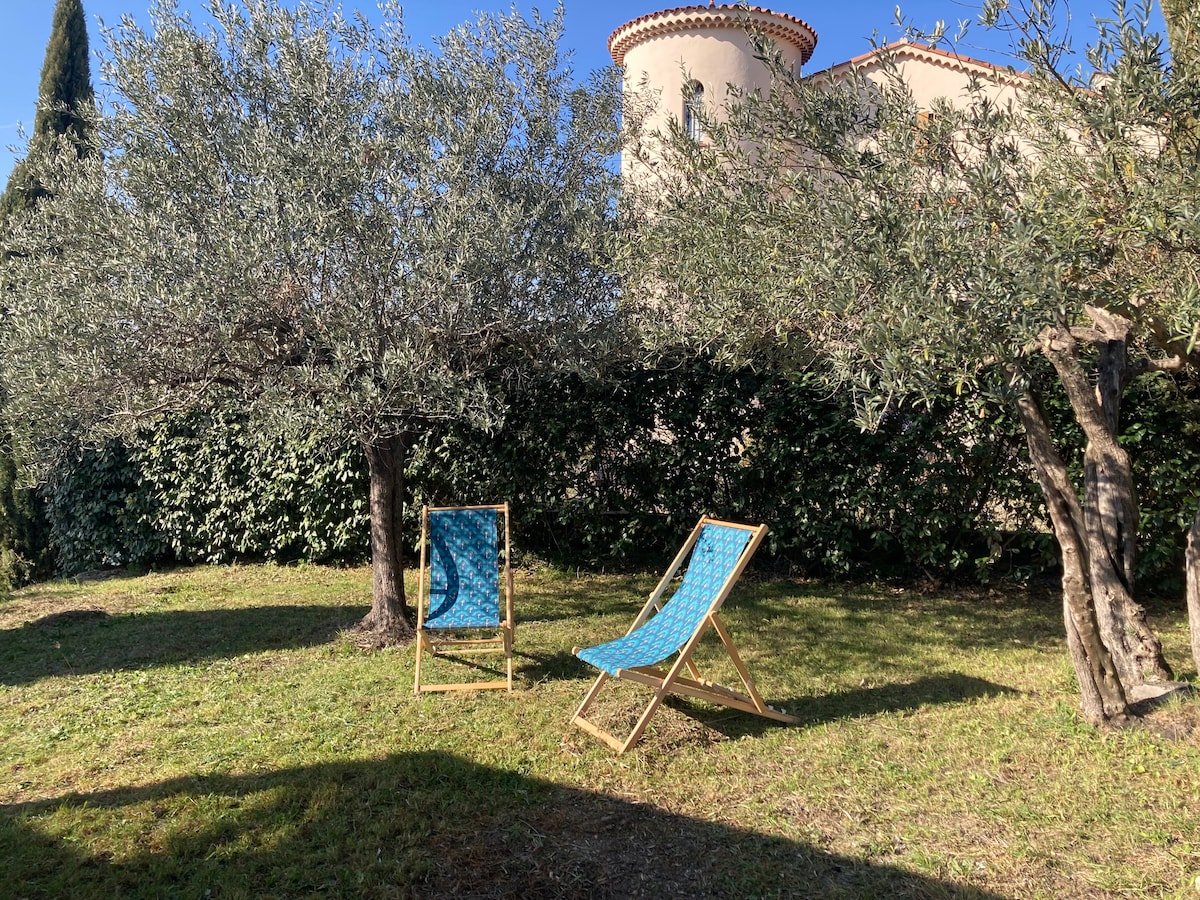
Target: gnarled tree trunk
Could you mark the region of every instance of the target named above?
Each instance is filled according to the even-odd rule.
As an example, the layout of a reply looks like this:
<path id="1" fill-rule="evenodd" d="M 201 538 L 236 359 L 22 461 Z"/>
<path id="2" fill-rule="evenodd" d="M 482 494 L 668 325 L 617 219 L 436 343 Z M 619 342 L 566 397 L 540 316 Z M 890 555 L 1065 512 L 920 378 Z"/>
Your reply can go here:
<path id="1" fill-rule="evenodd" d="M 1069 478 L 1067 470 L 1053 444 L 1044 411 L 1031 395 L 1027 394 L 1017 400 L 1017 410 L 1025 429 L 1032 463 L 1044 496 L 1061 555 L 1064 616 L 1069 650 L 1081 691 L 1083 716 L 1093 725 L 1122 723 L 1128 715 L 1128 700 L 1114 659 L 1103 639 L 1090 584 L 1084 514 Z"/>
<path id="2" fill-rule="evenodd" d="M 1043 351 L 1057 372 L 1087 442 L 1084 456 L 1083 537 L 1087 547 L 1087 578 L 1102 635 L 1126 689 L 1150 681 L 1169 681 L 1174 676 L 1162 653 L 1161 643 L 1150 626 L 1143 608 L 1134 600 L 1134 572 L 1138 519 L 1130 458 L 1118 441 L 1119 404 L 1125 376 L 1130 323 L 1102 311 L 1089 309 L 1098 328 L 1091 336 L 1099 352 L 1097 383 L 1094 387 L 1080 363 L 1076 338 L 1064 328 L 1044 334 Z"/>
<path id="3" fill-rule="evenodd" d="M 357 627 L 360 634 L 376 647 L 412 641 L 414 634 L 411 616 L 406 602 L 403 578 L 402 526 L 403 498 L 403 471 L 406 446 L 402 436 L 392 436 L 375 441 L 363 442 L 367 458 L 370 483 L 370 520 L 372 587 L 372 608 Z"/>

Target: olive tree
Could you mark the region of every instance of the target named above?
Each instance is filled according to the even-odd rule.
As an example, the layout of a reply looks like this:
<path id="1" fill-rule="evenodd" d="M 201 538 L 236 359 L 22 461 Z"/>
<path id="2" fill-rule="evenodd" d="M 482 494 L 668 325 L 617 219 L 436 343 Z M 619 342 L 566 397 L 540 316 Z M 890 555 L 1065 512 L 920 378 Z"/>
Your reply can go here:
<path id="1" fill-rule="evenodd" d="M 1017 85 L 1018 102 L 1001 104 L 978 78 L 931 110 L 918 109 L 895 64 L 883 78 L 799 79 L 779 67 L 769 92 L 737 98 L 708 122 L 700 145 L 677 133 L 663 136 L 655 178 L 629 207 L 641 216 L 637 244 L 628 255 L 629 296 L 655 340 L 688 339 L 745 359 L 771 353 L 856 391 L 865 425 L 891 414 L 899 401 L 985 392 L 1011 403 L 1025 429 L 1030 458 L 1061 553 L 1064 619 L 1086 717 L 1094 724 L 1125 721 L 1132 695 L 1147 681 L 1167 681 L 1173 676 L 1134 590 L 1137 506 L 1129 456 L 1117 438 L 1121 398 L 1131 379 L 1200 369 L 1200 293 L 1195 276 L 1200 243 L 1200 194 L 1194 146 L 1176 138 L 1200 102 L 1200 89 L 1170 65 L 1157 37 L 1118 8 L 1115 22 L 1101 27 L 1092 57 L 1104 78 L 1090 87 L 1055 69 L 1053 2 L 1022 5 L 1030 18 L 1014 21 L 1030 68 L 1026 75 L 996 74 Z M 1037 391 L 1039 367 L 1052 374 L 1087 442 L 1078 484 Z M 983 13 L 997 19 L 1005 3 Z"/>
<path id="2" fill-rule="evenodd" d="M 29 445 L 45 456 L 62 435 L 100 436 L 129 429 L 149 415 L 188 406 L 222 391 L 271 419 L 346 429 L 360 441 L 369 466 L 373 605 L 360 627 L 383 640 L 405 639 L 412 631 L 404 594 L 400 535 L 405 457 L 414 437 L 447 416 L 494 424 L 503 413 L 503 379 L 541 365 L 584 364 L 602 350 L 614 304 L 602 255 L 612 218 L 616 94 L 608 78 L 579 87 L 559 46 L 562 17 L 485 16 L 446 35 L 430 50 L 409 44 L 398 5 L 384 5 L 380 27 L 324 4 L 299 3 L 293 11 L 275 0 L 212 0 L 201 25 L 164 0 L 154 7 L 148 32 L 127 18 L 105 37 L 106 114 L 94 123 L 97 152 L 68 168 L 62 155 L 42 155 L 38 174 L 54 196 L 21 224 L 4 278 L 19 288 L 2 364 L 12 400 L 7 412 Z"/>

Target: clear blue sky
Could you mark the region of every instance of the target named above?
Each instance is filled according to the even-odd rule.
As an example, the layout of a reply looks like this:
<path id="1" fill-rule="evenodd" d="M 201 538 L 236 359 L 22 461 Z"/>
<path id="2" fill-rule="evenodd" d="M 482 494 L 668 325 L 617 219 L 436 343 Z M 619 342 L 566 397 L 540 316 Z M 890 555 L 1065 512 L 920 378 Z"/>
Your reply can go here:
<path id="1" fill-rule="evenodd" d="M 18 122 L 30 127 L 34 119 L 40 71 L 55 0 L 0 0 L 0 191 L 14 162 L 9 147 L 18 143 Z M 835 3 L 798 0 L 760 0 L 759 5 L 802 18 L 818 31 L 818 47 L 807 71 L 815 71 L 867 51 L 873 33 L 886 40 L 900 36 L 894 24 L 896 0 L 844 0 Z M 606 48 L 607 35 L 624 22 L 653 11 L 687 3 L 656 0 L 565 0 L 566 44 L 573 50 L 577 74 L 610 64 Z M 513 0 L 425 0 L 403 4 L 407 30 L 414 42 L 422 45 L 460 23 L 472 19 L 475 11 L 507 11 L 514 6 Z M 958 21 L 974 19 L 979 4 L 971 0 L 909 0 L 901 3 L 906 19 L 925 29 L 945 19 L 952 34 Z M 150 0 L 83 0 L 93 55 L 105 48 L 99 22 L 113 27 L 126 12 L 145 24 Z M 1093 16 L 1108 16 L 1112 8 L 1108 0 L 1071 0 L 1075 44 L 1082 46 L 1094 33 Z M 1005 36 L 976 28 L 959 47 L 959 52 L 1003 63 L 996 53 L 1007 48 Z M 550 12 L 555 0 L 519 0 L 514 4 L 524 14 L 535 8 Z M 375 0 L 341 0 L 345 9 L 359 8 L 370 15 L 376 11 Z M 203 0 L 180 0 L 184 9 L 200 9 Z M 93 85 L 102 93 L 98 66 L 93 58 Z"/>

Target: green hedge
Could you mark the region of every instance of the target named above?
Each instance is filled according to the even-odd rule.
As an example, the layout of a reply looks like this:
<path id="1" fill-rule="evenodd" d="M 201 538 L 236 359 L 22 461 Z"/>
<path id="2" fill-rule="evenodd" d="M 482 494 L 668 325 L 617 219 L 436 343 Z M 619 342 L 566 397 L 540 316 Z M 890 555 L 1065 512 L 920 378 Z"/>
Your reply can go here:
<path id="1" fill-rule="evenodd" d="M 147 566 L 165 562 L 216 563 L 242 559 L 307 560 L 325 562 L 362 559 L 367 551 L 367 484 L 359 450 L 320 434 L 293 441 L 252 428 L 247 418 L 229 411 L 184 415 L 145 432 L 130 447 L 113 441 L 100 449 L 81 450 L 58 468 L 45 493 L 60 569 L 65 575 L 106 566 Z"/>
<path id="2" fill-rule="evenodd" d="M 50 542 L 49 525 L 42 493 L 34 489 L 20 487 L 18 483 L 17 468 L 7 430 L 0 433 L 0 599 L 6 597 L 10 591 L 31 582 L 51 575 L 54 570 L 54 553 Z"/>
<path id="3" fill-rule="evenodd" d="M 64 453 L 51 481 L 44 490 L 53 546 L 57 552 L 59 573 L 71 575 L 90 570 L 126 565 L 145 566 L 169 558 L 169 545 L 165 537 L 154 527 L 153 520 L 157 507 L 153 493 L 132 461 L 130 450 L 121 442 L 111 441 L 101 448 L 78 448 L 72 453 Z"/>
<path id="4" fill-rule="evenodd" d="M 1014 533 L 1029 533 L 1038 505 L 1019 453 L 1024 446 L 1010 418 L 995 410 L 907 410 L 890 418 L 878 432 L 864 435 L 852 421 L 854 409 L 816 384 L 691 361 L 671 368 L 630 370 L 617 384 L 573 378 L 526 385 L 512 394 L 505 427 L 492 437 L 449 428 L 423 443 L 412 478 L 434 502 L 507 496 L 518 511 L 521 546 L 570 563 L 597 566 L 653 564 L 702 513 L 771 523 L 767 554 L 785 567 L 809 574 L 911 572 L 921 567 L 961 570 L 992 567 L 993 556 L 1010 560 Z M 1043 565 L 1044 541 L 1036 540 L 1038 565 Z"/>
<path id="5" fill-rule="evenodd" d="M 601 568 L 655 566 L 701 513 L 771 524 L 770 540 L 759 560 L 798 574 L 870 576 L 956 573 L 969 577 L 1028 576 L 1055 564 L 1053 542 L 1041 523 L 1041 499 L 1028 472 L 1023 439 L 1006 409 L 948 401 L 931 409 L 897 409 L 871 434 L 856 428 L 848 402 L 814 383 L 746 369 L 734 371 L 693 359 L 673 366 L 629 368 L 620 379 L 594 380 L 576 376 L 522 382 L 508 388 L 504 426 L 489 435 L 450 422 L 418 440 L 407 475 L 410 492 L 407 541 L 415 543 L 419 503 L 512 502 L 516 545 L 524 552 L 568 565 Z M 328 434 L 290 440 L 264 432 L 239 413 L 224 411 L 182 416 L 143 434 L 135 443 L 82 452 L 61 468 L 44 496 L 61 570 L 69 573 L 102 566 L 251 559 L 359 561 L 368 553 L 366 464 L 357 445 Z M 1126 405 L 1124 440 L 1134 457 L 1142 503 L 1143 543 L 1139 575 L 1159 587 L 1179 579 L 1184 529 L 1194 511 L 1200 476 L 1200 401 L 1195 383 L 1161 377 L 1134 388 Z"/>
<path id="6" fill-rule="evenodd" d="M 255 428 L 246 417 L 229 411 L 206 415 L 196 414 L 161 427 L 136 447 L 132 459 L 156 508 L 149 518 L 155 528 L 164 535 L 174 556 L 181 561 L 217 563 L 239 558 L 319 561 L 358 560 L 368 552 L 368 485 L 363 458 L 357 447 L 326 434 L 315 433 L 293 440 Z"/>

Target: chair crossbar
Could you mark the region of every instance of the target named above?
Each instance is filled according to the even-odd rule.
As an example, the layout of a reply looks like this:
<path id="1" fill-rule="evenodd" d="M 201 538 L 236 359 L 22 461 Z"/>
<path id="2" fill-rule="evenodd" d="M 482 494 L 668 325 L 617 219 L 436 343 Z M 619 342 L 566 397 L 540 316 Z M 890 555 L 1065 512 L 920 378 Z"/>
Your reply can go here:
<path id="1" fill-rule="evenodd" d="M 480 652 L 503 650 L 503 640 L 502 636 L 472 639 L 456 638 L 446 638 L 442 636 L 426 635 L 426 639 L 430 646 L 434 647 L 447 646 L 460 646 L 467 647 L 473 645 L 479 645 Z M 494 645 L 502 644 L 498 647 L 493 646 L 489 647 L 483 645 Z"/>
<path id="2" fill-rule="evenodd" d="M 460 691 L 473 691 L 483 689 L 502 689 L 511 690 L 511 683 L 507 680 L 500 681 L 486 681 L 455 683 L 447 683 L 425 684 L 421 686 L 421 692 L 426 693 Z"/>

